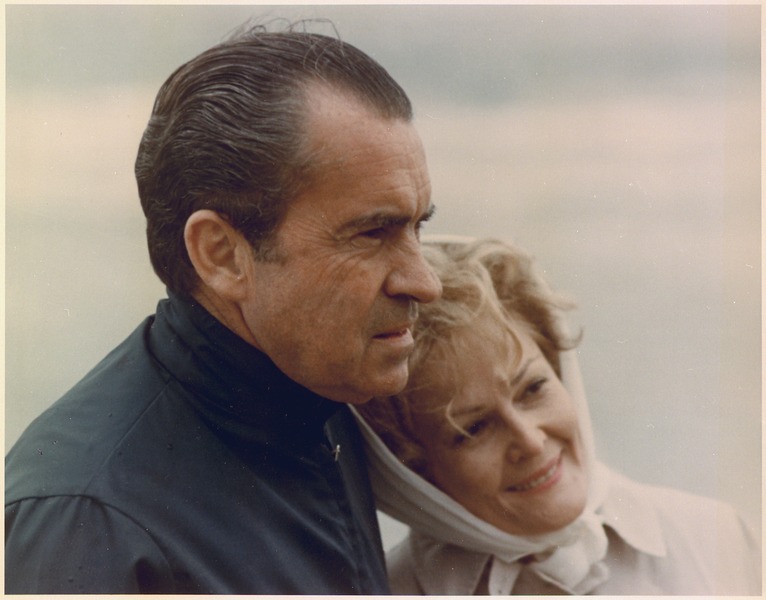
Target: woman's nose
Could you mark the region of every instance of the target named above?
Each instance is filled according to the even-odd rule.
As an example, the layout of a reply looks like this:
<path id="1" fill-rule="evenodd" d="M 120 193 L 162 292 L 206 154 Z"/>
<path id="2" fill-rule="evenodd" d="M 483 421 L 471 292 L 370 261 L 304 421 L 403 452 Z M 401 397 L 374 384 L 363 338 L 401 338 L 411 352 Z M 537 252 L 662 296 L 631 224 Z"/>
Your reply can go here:
<path id="1" fill-rule="evenodd" d="M 546 438 L 545 432 L 533 415 L 519 414 L 515 412 L 507 418 L 508 432 L 509 437 L 507 449 L 507 457 L 510 462 L 515 463 L 519 462 L 527 458 L 536 456 L 543 451 Z"/>

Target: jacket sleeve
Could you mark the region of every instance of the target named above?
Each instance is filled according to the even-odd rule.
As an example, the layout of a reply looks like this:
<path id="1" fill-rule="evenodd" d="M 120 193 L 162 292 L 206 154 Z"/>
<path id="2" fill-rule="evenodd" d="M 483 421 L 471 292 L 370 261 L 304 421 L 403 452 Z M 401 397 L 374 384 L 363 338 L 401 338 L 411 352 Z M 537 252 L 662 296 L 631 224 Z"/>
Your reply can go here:
<path id="1" fill-rule="evenodd" d="M 171 570 L 163 554 L 152 539 L 151 534 L 123 513 L 88 497 L 73 496 L 25 499 L 6 506 L 5 525 L 5 592 L 9 594 L 32 593 L 36 594 L 149 593 L 173 589 Z"/>

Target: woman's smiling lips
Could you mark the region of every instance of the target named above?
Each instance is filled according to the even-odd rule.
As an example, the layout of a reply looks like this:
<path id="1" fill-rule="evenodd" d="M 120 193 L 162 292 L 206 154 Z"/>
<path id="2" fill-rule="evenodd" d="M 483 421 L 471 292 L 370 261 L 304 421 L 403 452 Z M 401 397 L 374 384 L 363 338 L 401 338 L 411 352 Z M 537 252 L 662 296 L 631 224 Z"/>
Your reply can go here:
<path id="1" fill-rule="evenodd" d="M 527 479 L 514 485 L 509 486 L 506 490 L 512 492 L 519 492 L 538 491 L 549 488 L 559 479 L 561 472 L 561 466 L 562 456 L 560 455 L 555 459 L 549 465 L 535 473 Z"/>

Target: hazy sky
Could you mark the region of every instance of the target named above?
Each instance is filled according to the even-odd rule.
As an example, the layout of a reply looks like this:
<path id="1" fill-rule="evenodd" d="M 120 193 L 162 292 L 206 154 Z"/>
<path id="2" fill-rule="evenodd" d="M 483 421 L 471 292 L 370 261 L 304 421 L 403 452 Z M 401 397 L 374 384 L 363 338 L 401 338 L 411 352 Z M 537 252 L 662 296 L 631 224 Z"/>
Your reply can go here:
<path id="1" fill-rule="evenodd" d="M 388 65 L 410 94 L 450 101 L 470 107 L 551 99 L 551 95 L 573 98 L 618 97 L 655 88 L 687 93 L 700 76 L 718 78 L 739 69 L 748 70 L 759 63 L 759 7 L 693 6 L 383 6 L 226 7 L 194 6 L 61 6 L 7 5 L 7 73 L 9 92 L 26 85 L 36 88 L 79 88 L 90 85 L 155 83 L 167 77 L 170 69 L 219 40 L 247 19 L 329 18 L 340 35 Z M 154 61 L 136 59 L 150 53 Z M 333 33 L 330 24 L 323 31 Z"/>
<path id="2" fill-rule="evenodd" d="M 761 464 L 760 215 L 761 189 L 761 9 L 758 5 L 607 6 L 234 6 L 6 5 L 6 211 L 7 225 L 6 446 L 13 442 L 25 424 L 67 389 L 147 315 L 164 292 L 149 267 L 132 169 L 137 146 L 158 87 L 177 66 L 221 39 L 247 19 L 329 18 L 341 36 L 377 58 L 407 90 L 416 109 L 416 124 L 425 144 L 438 212 L 426 231 L 512 238 L 535 254 L 555 287 L 569 293 L 580 307 L 572 319 L 585 330 L 580 355 L 600 448 L 606 460 L 634 477 L 730 499 L 750 516 L 760 515 Z M 311 29 L 333 33 L 326 23 Z"/>

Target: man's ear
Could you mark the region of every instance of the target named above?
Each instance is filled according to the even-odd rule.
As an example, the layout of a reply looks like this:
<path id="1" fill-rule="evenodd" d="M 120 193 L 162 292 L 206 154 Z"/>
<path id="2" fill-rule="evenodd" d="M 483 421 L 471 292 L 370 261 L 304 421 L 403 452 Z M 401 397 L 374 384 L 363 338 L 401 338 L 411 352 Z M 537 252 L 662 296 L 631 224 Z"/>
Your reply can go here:
<path id="1" fill-rule="evenodd" d="M 223 298 L 230 300 L 240 300 L 246 289 L 248 259 L 253 254 L 244 236 L 215 211 L 205 209 L 194 212 L 187 220 L 184 231 L 185 245 L 192 264 L 203 284 Z"/>

